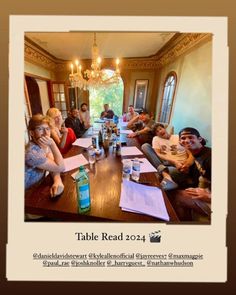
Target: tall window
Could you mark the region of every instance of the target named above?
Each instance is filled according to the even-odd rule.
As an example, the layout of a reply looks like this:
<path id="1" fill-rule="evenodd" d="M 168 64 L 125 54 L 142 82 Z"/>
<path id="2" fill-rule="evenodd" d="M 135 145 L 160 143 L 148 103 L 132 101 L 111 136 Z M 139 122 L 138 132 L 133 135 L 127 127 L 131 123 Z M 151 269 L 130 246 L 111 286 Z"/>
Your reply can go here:
<path id="1" fill-rule="evenodd" d="M 52 86 L 53 92 L 53 96 L 55 107 L 59 109 L 61 111 L 63 119 L 67 117 L 67 108 L 65 96 L 65 88 L 63 83 L 53 83 Z"/>
<path id="2" fill-rule="evenodd" d="M 110 108 L 114 111 L 115 115 L 121 116 L 120 115 L 122 114 L 123 102 L 124 86 L 123 81 L 120 77 L 120 80 L 118 84 L 113 84 L 108 87 L 102 87 L 90 90 L 89 93 L 90 117 L 91 115 L 91 117 L 92 122 L 95 118 L 99 118 L 102 111 L 104 110 L 103 105 L 108 102 Z M 112 76 L 113 72 L 113 71 L 109 70 L 105 70 L 108 77 Z"/>
<path id="3" fill-rule="evenodd" d="M 159 115 L 159 121 L 165 123 L 169 123 L 171 115 L 172 108 L 174 99 L 175 91 L 176 87 L 177 77 L 175 72 L 170 72 L 167 76 L 167 77 L 164 84 L 163 95 L 162 99 L 161 108 Z"/>

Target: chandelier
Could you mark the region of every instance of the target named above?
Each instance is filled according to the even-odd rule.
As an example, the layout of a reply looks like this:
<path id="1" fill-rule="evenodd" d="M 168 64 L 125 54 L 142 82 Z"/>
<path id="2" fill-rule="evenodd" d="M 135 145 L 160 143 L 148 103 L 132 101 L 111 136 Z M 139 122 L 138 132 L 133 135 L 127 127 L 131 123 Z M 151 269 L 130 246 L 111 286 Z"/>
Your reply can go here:
<path id="1" fill-rule="evenodd" d="M 98 47 L 96 43 L 96 33 L 94 33 L 94 40 L 92 48 L 92 60 L 91 69 L 87 69 L 82 72 L 82 67 L 78 59 L 75 62 L 75 66 L 72 62 L 70 66 L 71 68 L 71 72 L 69 75 L 69 80 L 72 87 L 77 87 L 84 90 L 88 90 L 92 88 L 104 87 L 119 83 L 120 79 L 120 72 L 119 65 L 120 61 L 118 57 L 115 61 L 116 65 L 114 73 L 110 75 L 103 69 L 101 69 L 101 64 L 102 60 L 99 55 L 99 51 Z"/>

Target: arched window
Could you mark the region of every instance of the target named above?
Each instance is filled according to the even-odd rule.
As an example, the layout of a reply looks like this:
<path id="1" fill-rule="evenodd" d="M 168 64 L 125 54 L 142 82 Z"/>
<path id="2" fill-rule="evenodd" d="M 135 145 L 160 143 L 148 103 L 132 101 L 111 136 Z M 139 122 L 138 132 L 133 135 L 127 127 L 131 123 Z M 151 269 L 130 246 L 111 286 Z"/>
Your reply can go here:
<path id="1" fill-rule="evenodd" d="M 120 116 L 122 113 L 123 104 L 124 88 L 124 84 L 122 78 L 119 78 L 119 83 L 117 84 L 113 84 L 107 87 L 102 87 L 96 88 L 89 90 L 89 98 L 90 114 L 92 122 L 95 118 L 99 118 L 102 111 L 104 110 L 103 105 L 108 102 L 110 109 L 112 109 L 116 115 Z M 114 71 L 106 69 L 106 73 L 108 77 L 108 78 L 113 75 Z"/>
<path id="2" fill-rule="evenodd" d="M 165 123 L 169 123 L 171 115 L 172 108 L 174 99 L 175 92 L 177 81 L 177 76 L 175 72 L 170 72 L 167 76 L 164 84 L 163 95 L 162 99 L 160 112 L 158 121 L 161 122 Z"/>

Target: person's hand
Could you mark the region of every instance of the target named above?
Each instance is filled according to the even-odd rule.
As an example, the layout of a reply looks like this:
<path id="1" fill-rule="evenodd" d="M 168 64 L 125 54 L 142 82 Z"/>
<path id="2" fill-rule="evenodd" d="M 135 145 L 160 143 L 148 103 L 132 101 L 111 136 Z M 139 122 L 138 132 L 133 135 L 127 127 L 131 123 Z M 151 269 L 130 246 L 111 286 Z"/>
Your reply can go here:
<path id="1" fill-rule="evenodd" d="M 43 148 L 48 147 L 49 147 L 53 144 L 55 143 L 53 139 L 51 137 L 47 136 L 43 136 L 38 139 L 37 140 L 38 145 Z"/>
<path id="2" fill-rule="evenodd" d="M 190 165 L 188 164 L 182 164 L 182 166 L 179 170 L 181 171 L 179 172 L 188 173 L 189 171 L 189 169 Z"/>
<path id="3" fill-rule="evenodd" d="M 188 188 L 185 190 L 188 194 L 188 195 L 192 196 L 192 199 L 197 199 L 210 203 L 211 201 L 211 191 L 210 193 L 209 189 L 205 188 Z"/>
<path id="4" fill-rule="evenodd" d="M 132 133 L 127 135 L 128 138 L 133 138 L 137 136 L 136 132 Z"/>
<path id="5" fill-rule="evenodd" d="M 63 128 L 62 126 L 60 132 L 63 134 L 67 134 L 68 132 L 68 128 L 67 128 L 63 126 Z"/>
<path id="6" fill-rule="evenodd" d="M 176 161 L 174 164 L 176 168 L 177 168 L 180 172 L 183 166 L 183 164 L 179 162 Z"/>
<path id="7" fill-rule="evenodd" d="M 62 182 L 60 181 L 56 181 L 58 182 L 54 182 L 54 183 L 50 189 L 50 195 L 51 197 L 55 197 L 59 195 L 63 192 L 64 188 L 64 186 Z"/>

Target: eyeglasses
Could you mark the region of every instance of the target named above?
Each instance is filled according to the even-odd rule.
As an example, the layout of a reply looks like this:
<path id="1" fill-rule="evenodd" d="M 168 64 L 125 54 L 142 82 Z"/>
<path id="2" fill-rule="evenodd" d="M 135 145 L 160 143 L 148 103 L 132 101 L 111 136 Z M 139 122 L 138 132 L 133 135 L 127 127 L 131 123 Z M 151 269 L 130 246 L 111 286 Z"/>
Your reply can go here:
<path id="1" fill-rule="evenodd" d="M 34 129 L 40 132 L 47 131 L 45 132 L 50 132 L 50 127 L 37 127 Z"/>

